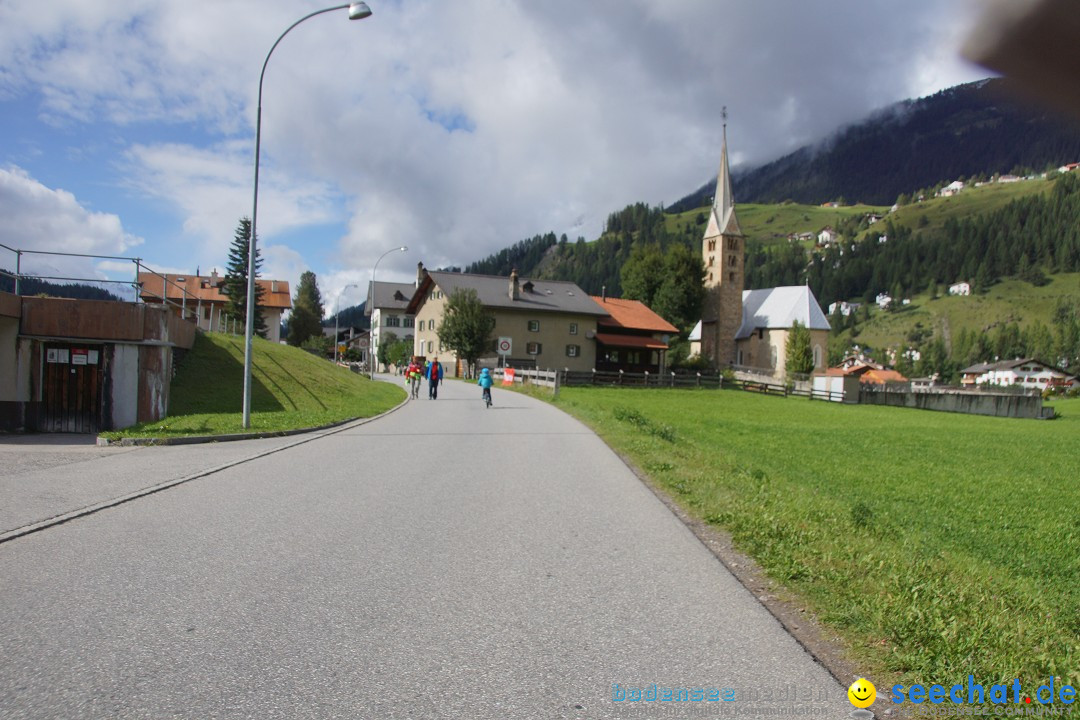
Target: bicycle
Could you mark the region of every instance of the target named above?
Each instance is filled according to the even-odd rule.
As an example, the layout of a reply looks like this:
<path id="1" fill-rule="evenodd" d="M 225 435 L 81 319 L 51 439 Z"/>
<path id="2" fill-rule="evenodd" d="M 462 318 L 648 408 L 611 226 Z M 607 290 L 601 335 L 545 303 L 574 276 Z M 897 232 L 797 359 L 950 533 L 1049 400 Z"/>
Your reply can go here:
<path id="1" fill-rule="evenodd" d="M 491 389 L 489 388 L 483 388 L 482 393 L 482 398 L 486 404 L 486 408 L 490 408 L 492 404 Z"/>

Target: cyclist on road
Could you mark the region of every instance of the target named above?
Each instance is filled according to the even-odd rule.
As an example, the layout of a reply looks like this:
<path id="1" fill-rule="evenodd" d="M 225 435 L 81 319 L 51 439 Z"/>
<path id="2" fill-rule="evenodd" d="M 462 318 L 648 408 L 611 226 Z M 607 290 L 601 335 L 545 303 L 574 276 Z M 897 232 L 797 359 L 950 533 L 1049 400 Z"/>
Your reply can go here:
<path id="1" fill-rule="evenodd" d="M 492 405 L 491 390 L 493 383 L 489 368 L 486 367 L 481 370 L 477 384 L 482 387 L 482 396 L 488 408 Z"/>

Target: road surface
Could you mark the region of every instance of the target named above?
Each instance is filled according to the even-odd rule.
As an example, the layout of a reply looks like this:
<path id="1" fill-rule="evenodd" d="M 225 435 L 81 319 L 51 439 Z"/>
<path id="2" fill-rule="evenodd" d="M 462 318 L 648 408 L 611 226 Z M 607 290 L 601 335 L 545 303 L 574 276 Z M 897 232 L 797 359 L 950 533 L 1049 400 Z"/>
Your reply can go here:
<path id="1" fill-rule="evenodd" d="M 477 386 L 450 380 L 434 402 L 422 397 L 377 420 L 307 437 L 164 448 L 4 447 L 0 459 L 8 458 L 0 530 L 10 530 L 166 480 L 189 478 L 181 484 L 0 543 L 0 718 L 451 718 L 474 719 L 780 716 L 843 718 L 851 709 L 842 689 L 591 431 L 547 404 L 496 388 L 492 409 L 484 409 Z"/>

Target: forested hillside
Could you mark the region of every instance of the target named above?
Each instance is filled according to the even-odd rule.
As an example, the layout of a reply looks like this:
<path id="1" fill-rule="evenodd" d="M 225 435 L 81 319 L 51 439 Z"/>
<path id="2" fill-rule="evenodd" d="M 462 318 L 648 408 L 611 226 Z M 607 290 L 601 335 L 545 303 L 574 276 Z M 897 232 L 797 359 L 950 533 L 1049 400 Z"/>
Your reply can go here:
<path id="1" fill-rule="evenodd" d="M 20 280 L 20 294 L 25 296 L 46 295 L 51 297 L 98 300 L 121 301 L 120 297 L 100 287 L 81 283 L 61 284 L 24 276 Z M 14 293 L 14 279 L 9 274 L 0 274 L 0 291 Z M 11 272 L 4 270 L 3 273 Z"/>
<path id="2" fill-rule="evenodd" d="M 1022 103 L 1004 92 L 1001 80 L 993 79 L 954 87 L 925 98 L 905 101 L 880 111 L 864 121 L 842 129 L 822 143 L 807 146 L 764 166 L 734 173 L 735 196 L 738 202 L 778 203 L 787 200 L 811 204 L 843 199 L 850 203 L 891 204 L 901 194 L 932 188 L 956 179 L 985 177 L 998 173 L 1030 174 L 1080 159 L 1080 123 L 1044 109 Z M 715 183 L 709 178 L 699 189 L 670 206 L 669 211 L 680 212 L 709 204 Z"/>

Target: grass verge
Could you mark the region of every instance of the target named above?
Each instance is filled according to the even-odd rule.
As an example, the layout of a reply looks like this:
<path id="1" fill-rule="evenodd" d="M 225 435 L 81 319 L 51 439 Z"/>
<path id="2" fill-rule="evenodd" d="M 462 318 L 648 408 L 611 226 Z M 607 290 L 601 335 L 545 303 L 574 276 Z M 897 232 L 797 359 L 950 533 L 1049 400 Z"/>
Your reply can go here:
<path id="1" fill-rule="evenodd" d="M 253 345 L 252 398 L 251 429 L 242 428 L 244 338 L 217 333 L 199 333 L 193 348 L 180 363 L 171 386 L 169 413 L 163 420 L 138 424 L 122 430 L 101 433 L 107 439 L 146 437 L 161 438 L 200 435 L 218 435 L 248 432 L 275 432 L 322 426 L 349 419 L 375 416 L 399 403 L 405 396 L 403 388 L 381 382 L 374 382 L 301 350 L 256 338 Z"/>
<path id="2" fill-rule="evenodd" d="M 868 406 L 848 406 L 727 391 L 562 388 L 555 403 L 588 424 L 692 514 L 731 532 L 735 544 L 844 637 L 865 669 L 891 681 L 953 684 L 971 674 L 986 682 L 1020 680 L 1034 689 L 1052 676 L 1076 687 L 1080 678 L 1080 492 L 1075 481 L 1080 475 L 1080 399 L 1052 402 L 1062 418 L 1052 421 L 1015 420 Z"/>

